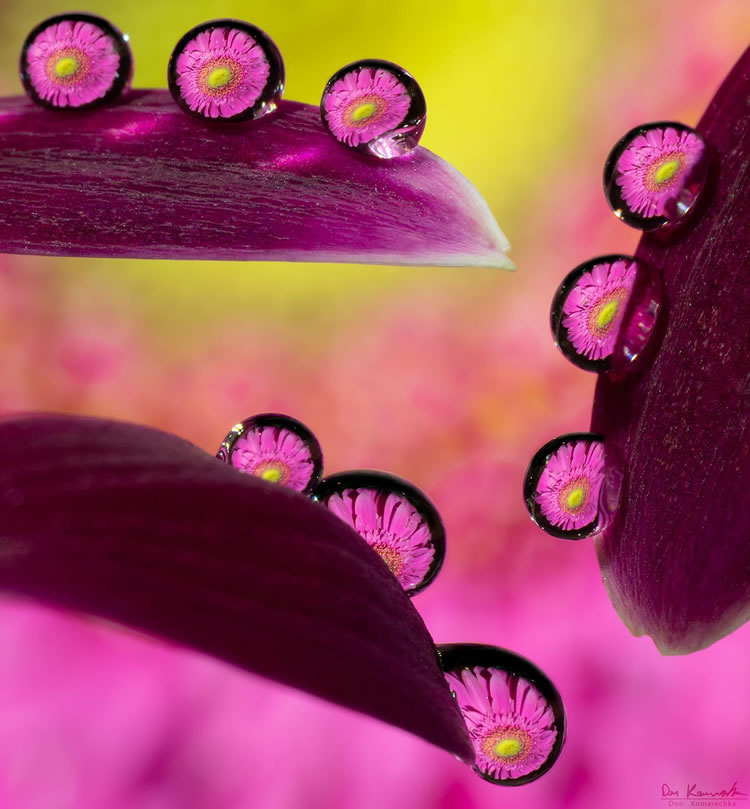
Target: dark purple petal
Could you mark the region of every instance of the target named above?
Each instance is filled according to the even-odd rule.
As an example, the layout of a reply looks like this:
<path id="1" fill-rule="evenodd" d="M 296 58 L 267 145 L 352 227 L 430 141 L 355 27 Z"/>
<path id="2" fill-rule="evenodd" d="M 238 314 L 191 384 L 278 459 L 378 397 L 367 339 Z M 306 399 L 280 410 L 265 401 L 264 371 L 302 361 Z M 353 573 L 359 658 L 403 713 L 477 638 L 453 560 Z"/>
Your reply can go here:
<path id="1" fill-rule="evenodd" d="M 706 188 L 688 222 L 672 234 L 644 235 L 635 255 L 663 273 L 665 300 L 660 346 L 650 345 L 640 373 L 617 381 L 602 375 L 597 384 L 592 426 L 625 461 L 626 476 L 620 509 L 612 525 L 596 542 L 605 583 L 618 612 L 635 635 L 649 634 L 664 654 L 688 653 L 706 647 L 750 618 L 750 275 L 750 49 L 726 79 L 697 127 L 711 149 L 713 162 Z"/>
<path id="2" fill-rule="evenodd" d="M 107 257 L 347 262 L 426 265 L 514 267 L 504 253 L 510 248 L 481 195 L 457 170 L 422 147 L 407 157 L 386 161 L 352 152 L 326 132 L 318 107 L 283 100 L 277 111 L 252 122 L 225 123 L 193 119 L 180 110 L 166 91 L 135 91 L 123 103 L 74 113 L 41 109 L 25 98 L 0 99 L 0 252 Z"/>
<path id="3" fill-rule="evenodd" d="M 236 665 L 370 715 L 407 730 L 469 761 L 474 758 L 464 723 L 444 681 L 431 638 L 407 595 L 367 543 L 333 514 L 294 491 L 239 472 L 179 438 L 146 427 L 72 416 L 27 416 L 0 423 L 0 589 L 56 606 L 90 613 L 190 646 Z"/>

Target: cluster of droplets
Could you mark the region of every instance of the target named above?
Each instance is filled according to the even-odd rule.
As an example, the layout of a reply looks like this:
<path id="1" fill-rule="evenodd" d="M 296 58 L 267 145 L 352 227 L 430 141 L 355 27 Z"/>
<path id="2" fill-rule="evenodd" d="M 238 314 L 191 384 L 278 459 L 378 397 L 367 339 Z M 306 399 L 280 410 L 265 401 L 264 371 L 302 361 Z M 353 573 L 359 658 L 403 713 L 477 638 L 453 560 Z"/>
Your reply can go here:
<path id="1" fill-rule="evenodd" d="M 662 305 L 662 283 L 657 271 L 631 255 L 603 255 L 582 263 L 565 277 L 555 294 L 551 308 L 550 323 L 555 342 L 567 359 L 580 368 L 617 377 L 636 368 L 656 330 Z M 668 236 L 694 208 L 707 177 L 709 153 L 699 132 L 674 122 L 658 122 L 634 128 L 614 146 L 605 164 L 603 190 L 617 218 L 641 230 L 660 229 Z M 533 520 L 546 532 L 564 539 L 580 539 L 600 533 L 610 523 L 618 504 L 623 478 L 622 466 L 600 435 L 575 432 L 549 441 L 533 456 L 524 480 L 524 501 Z"/>
<path id="2" fill-rule="evenodd" d="M 304 424 L 286 415 L 267 413 L 251 417 L 234 426 L 219 448 L 217 457 L 242 472 L 292 489 L 310 497 L 348 524 L 374 549 L 407 593 L 412 595 L 424 589 L 437 575 L 445 559 L 445 531 L 439 513 L 426 495 L 410 483 L 396 476 L 372 470 L 360 470 L 341 472 L 322 479 L 323 455 L 319 442 Z"/>
<path id="3" fill-rule="evenodd" d="M 202 23 L 181 36 L 170 57 L 167 74 L 169 89 L 178 106 L 188 114 L 216 121 L 243 121 L 258 118 L 276 110 L 285 86 L 285 68 L 281 53 L 269 36 L 252 24 L 234 19 L 219 19 Z M 88 108 L 115 100 L 131 85 L 133 61 L 127 37 L 103 18 L 88 14 L 69 14 L 52 17 L 34 28 L 22 47 L 20 70 L 25 89 L 34 101 L 50 108 Z M 420 86 L 406 70 L 388 61 L 371 59 L 355 62 L 338 70 L 326 84 L 320 104 L 321 118 L 325 129 L 339 142 L 351 148 L 379 158 L 388 159 L 406 155 L 418 145 L 426 123 L 426 102 Z"/>
<path id="4" fill-rule="evenodd" d="M 273 412 L 250 417 L 234 426 L 220 446 L 217 457 L 240 472 L 294 490 L 317 501 L 357 532 L 379 556 L 408 595 L 414 595 L 432 582 L 442 566 L 445 555 L 445 529 L 436 508 L 422 492 L 404 479 L 378 471 L 364 470 L 341 472 L 321 479 L 324 460 L 319 442 L 306 426 L 294 418 Z M 560 753 L 565 735 L 565 716 L 560 695 L 547 677 L 532 663 L 507 650 L 476 644 L 453 644 L 437 646 L 440 665 L 465 720 L 475 752 L 475 771 L 486 780 L 499 785 L 516 785 L 531 782 L 551 768 Z"/>

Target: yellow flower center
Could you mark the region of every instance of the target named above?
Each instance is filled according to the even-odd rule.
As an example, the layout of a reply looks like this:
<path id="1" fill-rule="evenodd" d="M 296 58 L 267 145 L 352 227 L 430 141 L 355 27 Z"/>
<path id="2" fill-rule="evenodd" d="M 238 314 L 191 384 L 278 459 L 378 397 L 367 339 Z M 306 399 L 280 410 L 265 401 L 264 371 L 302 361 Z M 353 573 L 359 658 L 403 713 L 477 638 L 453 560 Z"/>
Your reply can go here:
<path id="1" fill-rule="evenodd" d="M 260 477 L 265 480 L 271 482 L 278 483 L 282 476 L 282 472 L 277 468 L 267 468 L 260 473 Z"/>
<path id="2" fill-rule="evenodd" d="M 653 176 L 654 180 L 657 184 L 662 184 L 672 179 L 680 167 L 680 161 L 675 158 L 670 158 L 659 165 L 656 169 Z"/>
<path id="3" fill-rule="evenodd" d="M 398 576 L 403 567 L 403 559 L 400 553 L 390 547 L 382 545 L 378 546 L 377 545 L 372 547 L 380 556 L 394 576 Z"/>
<path id="4" fill-rule="evenodd" d="M 588 502 L 590 491 L 590 485 L 588 479 L 583 476 L 573 480 L 559 492 L 559 504 L 562 510 L 570 514 L 575 514 L 584 508 Z"/>
<path id="5" fill-rule="evenodd" d="M 225 87 L 232 81 L 233 73 L 229 67 L 225 66 L 218 66 L 210 71 L 205 81 L 210 89 L 220 89 Z"/>
<path id="6" fill-rule="evenodd" d="M 616 298 L 603 305 L 596 316 L 596 327 L 601 330 L 609 326 L 617 314 L 619 302 Z"/>
<path id="7" fill-rule="evenodd" d="M 569 508 L 572 510 L 580 507 L 585 499 L 585 490 L 580 486 L 573 489 L 568 493 L 566 502 Z"/>
<path id="8" fill-rule="evenodd" d="M 509 737 L 498 739 L 494 747 L 494 751 L 500 758 L 511 758 L 517 756 L 520 752 L 522 748 L 521 742 L 517 738 Z"/>
<path id="9" fill-rule="evenodd" d="M 360 104 L 352 111 L 351 116 L 352 120 L 357 122 L 366 120 L 372 117 L 378 109 L 375 103 L 369 101 Z"/>
<path id="10" fill-rule="evenodd" d="M 77 59 L 71 56 L 64 56 L 56 61 L 54 65 L 54 73 L 59 78 L 71 78 L 78 70 L 80 65 Z"/>

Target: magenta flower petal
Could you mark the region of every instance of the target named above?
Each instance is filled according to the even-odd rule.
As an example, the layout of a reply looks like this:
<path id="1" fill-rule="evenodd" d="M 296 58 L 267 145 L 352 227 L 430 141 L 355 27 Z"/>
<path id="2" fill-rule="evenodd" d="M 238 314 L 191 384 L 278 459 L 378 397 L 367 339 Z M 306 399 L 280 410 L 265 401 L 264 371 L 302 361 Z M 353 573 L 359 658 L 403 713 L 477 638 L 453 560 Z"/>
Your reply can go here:
<path id="1" fill-rule="evenodd" d="M 0 422 L 0 589 L 62 608 L 84 611 L 198 649 L 233 664 L 389 722 L 471 761 L 473 756 L 463 722 L 444 681 L 431 638 L 403 590 L 361 538 L 326 509 L 295 492 L 237 472 L 186 441 L 147 427 L 73 416 L 28 416 Z"/>
<path id="2" fill-rule="evenodd" d="M 285 76 L 284 64 L 278 49 L 265 33 L 253 25 L 236 20 L 215 20 L 197 26 L 182 37 L 171 55 L 168 73 L 170 91 L 177 102 L 187 112 L 201 117 L 240 120 L 259 117 L 275 109 L 283 91 Z"/>
<path id="3" fill-rule="evenodd" d="M 562 700 L 552 682 L 532 663 L 507 650 L 476 644 L 447 644 L 438 647 L 446 679 L 465 719 L 476 754 L 475 771 L 484 779 L 497 784 L 511 786 L 526 784 L 540 777 L 551 768 L 559 756 L 564 742 L 566 721 Z"/>
<path id="4" fill-rule="evenodd" d="M 750 51 L 746 52 L 719 90 L 697 127 L 715 158 L 706 187 L 694 213 L 671 241 L 657 233 L 643 236 L 635 255 L 663 275 L 665 303 L 661 342 L 642 373 L 619 379 L 599 377 L 591 425 L 622 458 L 625 473 L 621 504 L 610 527 L 595 541 L 603 576 L 614 605 L 634 635 L 649 634 L 663 654 L 687 653 L 705 648 L 750 618 L 750 510 L 747 505 L 750 488 L 750 355 L 748 348 L 750 209 L 750 121 L 746 111 L 750 91 Z"/>
<path id="5" fill-rule="evenodd" d="M 423 493 L 404 480 L 384 473 L 360 470 L 340 473 L 325 478 L 314 491 L 315 498 L 347 524 L 355 529 L 378 554 L 407 593 L 412 595 L 424 589 L 437 575 L 443 563 L 445 554 L 445 534 L 442 522 L 436 509 Z"/>
<path id="6" fill-rule="evenodd" d="M 129 84 L 132 77 L 132 57 L 126 37 L 105 19 L 90 14 L 66 14 L 48 19 L 34 28 L 25 41 L 21 54 L 20 67 L 21 79 L 31 99 L 43 105 L 56 108 L 84 108 L 114 100 Z"/>
<path id="7" fill-rule="evenodd" d="M 324 123 L 335 138 L 345 144 L 376 156 L 388 158 L 407 154 L 417 146 L 426 124 L 426 102 L 420 87 L 411 75 L 395 64 L 381 60 L 365 60 L 348 65 L 337 72 L 327 83 L 321 102 L 321 114 Z"/>
<path id="8" fill-rule="evenodd" d="M 266 413 L 249 418 L 234 426 L 226 437 L 216 456 L 241 471 L 304 493 L 310 493 L 318 483 L 322 474 L 323 460 L 320 444 L 310 430 L 302 423 L 288 416 L 274 413 Z"/>
<path id="9" fill-rule="evenodd" d="M 166 91 L 133 91 L 124 102 L 72 116 L 54 115 L 22 98 L 0 100 L 0 151 L 4 157 L 0 184 L 0 252 L 133 258 L 319 261 L 425 265 L 514 267 L 505 254 L 510 247 L 477 189 L 447 163 L 420 147 L 405 160 L 377 161 L 343 147 L 325 131 L 318 107 L 282 101 L 275 112 L 258 120 L 221 125 L 185 116 Z"/>

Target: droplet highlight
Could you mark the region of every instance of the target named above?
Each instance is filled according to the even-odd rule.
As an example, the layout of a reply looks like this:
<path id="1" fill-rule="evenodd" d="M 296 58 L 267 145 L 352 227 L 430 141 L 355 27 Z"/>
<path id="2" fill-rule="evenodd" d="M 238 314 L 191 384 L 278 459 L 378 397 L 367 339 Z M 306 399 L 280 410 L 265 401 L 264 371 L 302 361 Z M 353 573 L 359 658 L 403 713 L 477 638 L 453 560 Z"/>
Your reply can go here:
<path id="1" fill-rule="evenodd" d="M 21 79 L 26 92 L 32 100 L 43 106 L 58 109 L 84 109 L 115 101 L 132 82 L 133 60 L 126 36 L 105 19 L 94 15 L 73 13 L 52 17 L 39 24 L 30 32 L 23 45 L 20 62 Z"/>
<path id="2" fill-rule="evenodd" d="M 217 457 L 242 472 L 295 490 L 309 495 L 321 479 L 323 467 L 323 458 L 320 444 L 312 433 L 304 424 L 288 416 L 275 413 L 267 413 L 254 416 L 234 426 L 222 443 L 217 453 Z"/>
<path id="3" fill-rule="evenodd" d="M 421 491 L 403 479 L 382 472 L 360 470 L 340 473 L 325 478 L 315 490 L 314 498 L 358 532 L 379 555 L 407 593 L 412 595 L 422 590 L 433 581 L 442 566 L 445 555 L 445 530 L 441 519 L 435 507 Z"/>
<path id="4" fill-rule="evenodd" d="M 616 216 L 630 226 L 643 230 L 650 230 L 677 223 L 686 216 L 694 206 L 705 184 L 708 172 L 708 151 L 704 140 L 696 130 L 676 122 L 656 122 L 637 127 L 628 132 L 613 148 L 606 162 L 604 172 L 604 190 L 608 201 Z"/>
<path id="5" fill-rule="evenodd" d="M 321 114 L 324 125 L 335 138 L 345 145 L 380 158 L 388 159 L 409 154 L 418 144 L 426 124 L 426 102 L 421 89 L 415 79 L 402 68 L 388 61 L 372 59 L 352 63 L 337 71 L 326 84 L 321 101 Z"/>
<path id="6" fill-rule="evenodd" d="M 558 691 L 546 675 L 531 662 L 507 650 L 482 644 L 444 644 L 437 647 L 440 662 L 447 682 L 464 718 L 475 752 L 474 771 L 488 782 L 504 786 L 518 786 L 537 780 L 554 765 L 560 754 L 565 740 L 566 720 L 563 703 Z"/>
<path id="7" fill-rule="evenodd" d="M 550 318 L 555 343 L 568 360 L 580 368 L 599 373 L 626 371 L 642 353 L 654 331 L 661 308 L 662 292 L 659 278 L 640 261 L 630 256 L 617 254 L 595 258 L 583 263 L 570 272 L 561 283 L 553 299 Z"/>
<path id="8" fill-rule="evenodd" d="M 532 520 L 544 531 L 558 538 L 576 540 L 592 536 L 604 530 L 612 519 L 618 505 L 623 477 L 621 466 L 610 453 L 605 454 L 605 446 L 602 436 L 590 433 L 574 433 L 562 436 L 547 443 L 534 455 L 525 476 L 524 487 L 524 500 Z"/>
<path id="9" fill-rule="evenodd" d="M 237 121 L 257 118 L 276 109 L 284 89 L 285 71 L 283 60 L 277 47 L 267 35 L 254 25 L 234 19 L 221 19 L 207 22 L 193 28 L 182 37 L 174 48 L 168 67 L 168 81 L 170 92 L 180 107 L 189 114 L 203 118 Z"/>

